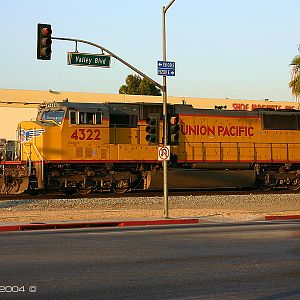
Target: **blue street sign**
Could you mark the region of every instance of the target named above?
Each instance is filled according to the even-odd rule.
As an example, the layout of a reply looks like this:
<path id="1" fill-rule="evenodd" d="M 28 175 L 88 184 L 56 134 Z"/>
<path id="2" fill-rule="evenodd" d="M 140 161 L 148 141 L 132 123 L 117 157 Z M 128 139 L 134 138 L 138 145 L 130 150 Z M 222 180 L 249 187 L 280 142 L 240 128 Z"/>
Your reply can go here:
<path id="1" fill-rule="evenodd" d="M 165 61 L 158 61 L 157 64 L 157 73 L 158 75 L 169 76 L 175 76 L 175 62 Z"/>

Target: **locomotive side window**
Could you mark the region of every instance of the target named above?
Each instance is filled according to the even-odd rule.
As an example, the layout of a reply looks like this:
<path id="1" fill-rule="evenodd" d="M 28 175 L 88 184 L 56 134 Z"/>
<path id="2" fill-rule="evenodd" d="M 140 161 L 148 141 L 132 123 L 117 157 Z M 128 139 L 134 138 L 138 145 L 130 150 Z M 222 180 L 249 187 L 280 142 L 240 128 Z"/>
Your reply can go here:
<path id="1" fill-rule="evenodd" d="M 83 112 L 79 112 L 79 120 L 78 124 L 86 124 L 85 119 L 85 113 Z"/>
<path id="2" fill-rule="evenodd" d="M 298 119 L 296 114 L 285 115 L 283 114 L 264 114 L 263 117 L 263 128 L 266 130 L 300 130 L 299 124 L 298 123 Z"/>
<path id="3" fill-rule="evenodd" d="M 64 111 L 60 110 L 58 111 L 47 111 L 43 112 L 42 119 L 43 120 L 47 121 L 52 120 L 58 123 L 59 124 L 61 124 L 63 120 L 64 116 Z"/>
<path id="4" fill-rule="evenodd" d="M 102 113 L 100 112 L 87 112 L 79 111 L 81 112 L 70 111 L 70 124 L 87 124 L 92 125 L 90 124 L 97 125 L 102 123 Z"/>
<path id="5" fill-rule="evenodd" d="M 95 117 L 96 124 L 101 124 L 102 122 L 102 113 L 100 112 L 96 112 Z"/>
<path id="6" fill-rule="evenodd" d="M 94 113 L 87 112 L 86 115 L 86 124 L 94 124 Z"/>
<path id="7" fill-rule="evenodd" d="M 76 112 L 74 111 L 70 111 L 70 124 L 76 124 Z"/>
<path id="8" fill-rule="evenodd" d="M 132 128 L 136 128 L 137 126 L 137 115 L 116 114 L 110 114 L 110 127 L 115 127 Z"/>

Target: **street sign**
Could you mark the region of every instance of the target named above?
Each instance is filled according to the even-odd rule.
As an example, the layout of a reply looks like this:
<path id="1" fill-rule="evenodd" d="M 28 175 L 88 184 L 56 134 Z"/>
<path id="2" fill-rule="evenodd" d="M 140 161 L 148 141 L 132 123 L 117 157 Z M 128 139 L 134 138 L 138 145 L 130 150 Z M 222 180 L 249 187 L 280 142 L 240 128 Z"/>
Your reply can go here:
<path id="1" fill-rule="evenodd" d="M 175 62 L 165 61 L 158 61 L 157 64 L 157 73 L 158 75 L 169 76 L 175 76 Z"/>
<path id="2" fill-rule="evenodd" d="M 84 53 L 72 52 L 68 52 L 68 65 L 83 66 L 98 67 L 102 67 L 109 68 L 110 66 L 111 56 L 107 55 L 96 54 Z"/>
<path id="3" fill-rule="evenodd" d="M 162 147 L 158 147 L 158 161 L 169 161 L 170 159 L 170 146 L 166 146 Z"/>

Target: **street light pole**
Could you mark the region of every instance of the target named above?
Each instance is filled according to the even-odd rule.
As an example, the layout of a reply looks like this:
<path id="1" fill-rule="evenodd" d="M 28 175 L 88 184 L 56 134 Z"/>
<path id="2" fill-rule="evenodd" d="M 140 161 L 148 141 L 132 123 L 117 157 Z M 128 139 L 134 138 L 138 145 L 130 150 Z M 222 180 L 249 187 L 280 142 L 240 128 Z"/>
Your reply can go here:
<path id="1" fill-rule="evenodd" d="M 163 147 L 167 146 L 167 132 L 168 134 L 167 127 L 167 83 L 166 76 L 163 76 L 162 93 L 163 91 Z M 169 213 L 168 192 L 168 179 L 167 162 L 165 159 L 163 162 L 163 179 L 164 183 L 163 187 L 164 191 L 164 216 L 165 218 L 169 218 Z M 166 52 L 167 52 L 166 47 L 166 13 L 169 8 L 175 1 L 176 0 L 172 0 L 167 6 L 163 6 L 162 15 L 162 35 L 163 57 L 163 61 L 167 61 Z"/>

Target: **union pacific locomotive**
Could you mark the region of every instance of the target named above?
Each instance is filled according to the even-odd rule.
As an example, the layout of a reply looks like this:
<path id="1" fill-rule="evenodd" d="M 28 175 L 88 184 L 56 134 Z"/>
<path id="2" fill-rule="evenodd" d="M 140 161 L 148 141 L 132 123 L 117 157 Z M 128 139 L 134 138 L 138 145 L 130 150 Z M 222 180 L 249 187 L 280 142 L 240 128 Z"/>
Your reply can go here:
<path id="1" fill-rule="evenodd" d="M 20 123 L 17 129 L 18 137 L 17 141 L 0 140 L 1 169 L 0 180 L 0 193 L 15 194 L 26 192 L 32 193 L 57 190 L 67 193 L 87 194 L 93 191 L 112 191 L 121 193 L 138 188 L 160 188 L 162 184 L 161 163 L 158 159 L 158 146 L 162 145 L 163 137 L 162 104 L 154 103 L 73 103 L 66 101 L 40 104 L 36 121 L 25 121 Z M 259 186 L 264 190 L 281 187 L 295 191 L 300 189 L 300 111 L 263 109 L 253 111 L 241 111 L 197 109 L 185 104 L 168 105 L 168 140 L 171 147 L 169 166 L 169 188 L 231 187 L 248 187 Z"/>

